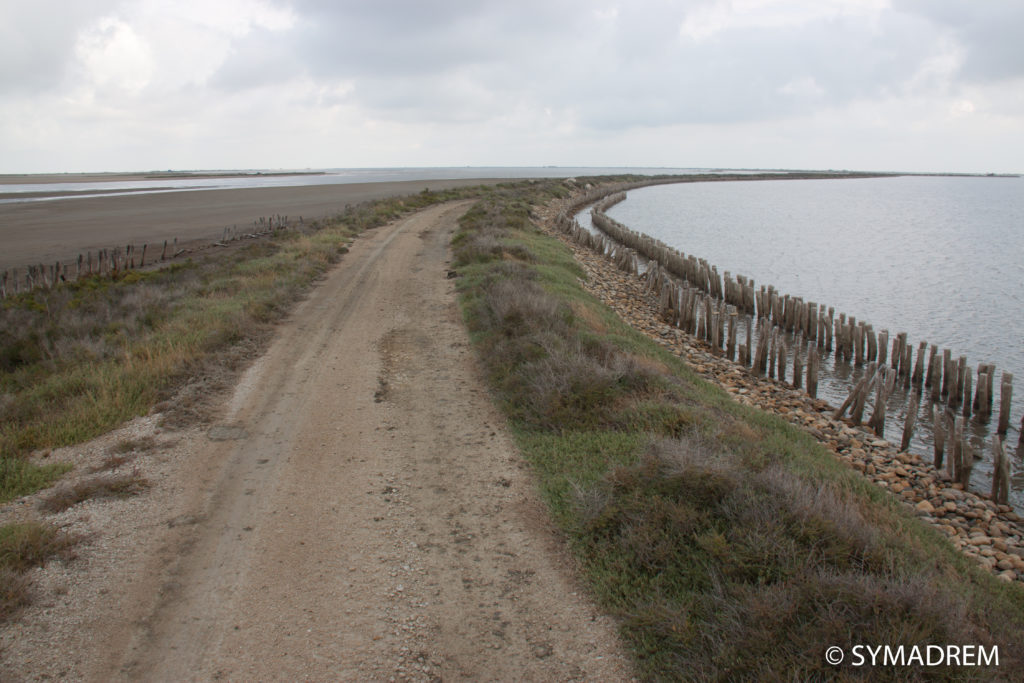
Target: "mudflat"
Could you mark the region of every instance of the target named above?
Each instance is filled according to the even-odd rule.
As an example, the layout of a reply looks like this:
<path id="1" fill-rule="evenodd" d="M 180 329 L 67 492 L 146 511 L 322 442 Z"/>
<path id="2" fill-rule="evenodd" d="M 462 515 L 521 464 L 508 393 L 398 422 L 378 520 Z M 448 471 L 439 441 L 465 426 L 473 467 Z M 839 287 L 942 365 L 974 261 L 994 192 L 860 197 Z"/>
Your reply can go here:
<path id="1" fill-rule="evenodd" d="M 161 193 L 137 193 L 118 196 L 69 198 L 47 201 L 0 203 L 0 270 L 32 264 L 75 261 L 80 253 L 129 245 L 158 244 L 176 239 L 180 242 L 218 238 L 225 227 L 246 227 L 262 216 L 283 215 L 311 220 L 340 212 L 348 204 L 419 192 L 427 188 L 434 190 L 502 182 L 502 179 L 432 180 L 356 183 L 285 187 L 182 191 Z M 7 182 L 36 183 L 45 182 L 40 176 L 5 176 Z M 52 176 L 53 181 L 86 181 L 82 177 Z M 89 176 L 88 180 L 125 180 L 125 176 L 98 177 Z"/>

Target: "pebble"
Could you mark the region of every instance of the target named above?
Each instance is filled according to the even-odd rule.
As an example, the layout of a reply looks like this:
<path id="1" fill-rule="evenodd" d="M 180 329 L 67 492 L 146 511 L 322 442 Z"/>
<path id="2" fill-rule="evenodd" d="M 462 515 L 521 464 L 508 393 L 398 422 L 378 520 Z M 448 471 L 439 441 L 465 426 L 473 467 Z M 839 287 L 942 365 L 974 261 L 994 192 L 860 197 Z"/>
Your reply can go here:
<path id="1" fill-rule="evenodd" d="M 1024 527 L 1019 516 L 1008 506 L 999 506 L 956 484 L 949 485 L 945 471 L 936 471 L 927 459 L 911 453 L 898 453 L 890 442 L 866 430 L 831 418 L 832 407 L 778 381 L 755 376 L 742 367 L 712 353 L 710 346 L 662 322 L 657 314 L 657 302 L 645 292 L 641 280 L 618 269 L 607 259 L 570 242 L 552 227 L 549 231 L 567 243 L 588 276 L 581 281 L 585 288 L 616 311 L 623 320 L 681 356 L 697 374 L 725 389 L 738 401 L 776 414 L 814 435 L 818 440 L 854 469 L 877 484 L 898 494 L 922 519 L 947 535 L 952 543 L 1005 581 L 1024 580 Z M 996 551 L 1007 554 L 1008 559 L 993 557 Z M 549 217 L 558 213 L 557 206 Z"/>

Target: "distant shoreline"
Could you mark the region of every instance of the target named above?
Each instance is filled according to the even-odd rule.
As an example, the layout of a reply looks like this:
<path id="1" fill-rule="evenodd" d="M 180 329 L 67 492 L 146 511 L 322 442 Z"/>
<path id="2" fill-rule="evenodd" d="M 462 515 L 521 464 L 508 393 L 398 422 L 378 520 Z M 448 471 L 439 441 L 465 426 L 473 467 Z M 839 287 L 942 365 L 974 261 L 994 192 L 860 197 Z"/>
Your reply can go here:
<path id="1" fill-rule="evenodd" d="M 277 172 L 255 171 L 251 172 L 241 171 L 198 171 L 194 172 L 184 171 L 154 171 L 152 172 L 104 172 L 70 173 L 18 174 L 0 174 L 0 185 L 28 184 L 78 183 L 153 180 L 231 178 L 255 176 L 260 177 L 319 176 L 328 174 L 324 171 L 285 171 Z"/>

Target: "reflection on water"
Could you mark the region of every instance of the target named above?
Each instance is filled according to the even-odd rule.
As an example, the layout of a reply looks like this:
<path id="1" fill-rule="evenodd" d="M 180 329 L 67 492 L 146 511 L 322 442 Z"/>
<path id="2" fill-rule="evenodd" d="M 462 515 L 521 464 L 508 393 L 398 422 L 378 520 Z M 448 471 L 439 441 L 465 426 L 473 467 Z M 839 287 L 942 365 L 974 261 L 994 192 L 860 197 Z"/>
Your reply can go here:
<path id="1" fill-rule="evenodd" d="M 907 332 L 916 357 L 918 343 L 925 340 L 951 350 L 954 359 L 964 354 L 973 370 L 980 361 L 996 364 L 994 414 L 989 425 L 971 419 L 968 429 L 973 448 L 984 457 L 975 467 L 973 488 L 982 491 L 990 490 L 991 439 L 999 402 L 999 381 L 1003 371 L 1014 372 L 1017 388 L 1007 441 L 1008 451 L 1015 454 L 1012 501 L 1019 509 L 1024 505 L 1024 449 L 1018 447 L 1018 431 L 1024 406 L 1024 321 L 1020 317 L 1024 294 L 1024 179 L 1012 178 L 938 177 L 902 177 L 840 180 L 793 180 L 663 185 L 630 191 L 627 200 L 607 210 L 610 217 L 732 273 L 752 277 L 757 285 L 772 284 L 781 292 L 826 304 L 873 325 L 875 331 Z M 865 370 L 829 357 L 823 360 L 819 396 L 838 406 Z M 932 451 L 931 402 L 924 395 L 912 450 L 930 460 Z M 887 438 L 899 442 L 909 395 L 899 389 L 888 402 Z"/>

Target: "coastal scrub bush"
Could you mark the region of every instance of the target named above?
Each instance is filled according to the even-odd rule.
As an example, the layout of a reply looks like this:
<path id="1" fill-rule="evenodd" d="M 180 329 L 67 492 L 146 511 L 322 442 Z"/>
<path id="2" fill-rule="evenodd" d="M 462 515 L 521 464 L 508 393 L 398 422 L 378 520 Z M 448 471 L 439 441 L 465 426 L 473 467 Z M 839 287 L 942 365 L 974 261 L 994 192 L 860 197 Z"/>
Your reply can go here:
<path id="1" fill-rule="evenodd" d="M 530 207 L 554 196 L 552 189 L 539 185 L 495 192 L 464 215 L 454 246 L 461 303 L 468 328 L 519 445 L 536 472 L 540 489 L 567 537 L 598 601 L 620 620 L 623 635 L 632 648 L 641 677 L 650 680 L 973 680 L 979 672 L 957 667 L 887 669 L 828 665 L 824 656 L 827 646 L 965 644 L 1000 646 L 1000 678 L 1024 678 L 1024 662 L 1014 654 L 1024 645 L 1024 589 L 999 583 L 959 555 L 943 537 L 911 516 L 889 495 L 838 462 L 811 437 L 778 418 L 735 403 L 724 392 L 697 378 L 680 360 L 624 324 L 578 285 L 582 274 L 567 249 L 532 225 Z M 510 258 L 517 243 L 530 251 L 530 260 Z"/>
<path id="2" fill-rule="evenodd" d="M 249 357 L 267 339 L 269 330 L 312 283 L 343 256 L 355 235 L 382 225 L 400 215 L 440 202 L 479 195 L 492 189 L 481 185 L 351 205 L 333 218 L 296 225 L 227 251 L 212 251 L 153 270 L 130 271 L 115 278 L 94 276 L 8 297 L 0 305 L 0 503 L 49 485 L 65 470 L 59 467 L 37 467 L 24 457 L 33 450 L 68 445 L 93 438 L 165 401 L 192 381 L 204 384 L 203 396 L 210 396 L 210 377 L 227 377 L 239 358 Z M 189 401 L 175 401 L 172 407 L 190 420 L 204 412 Z"/>

